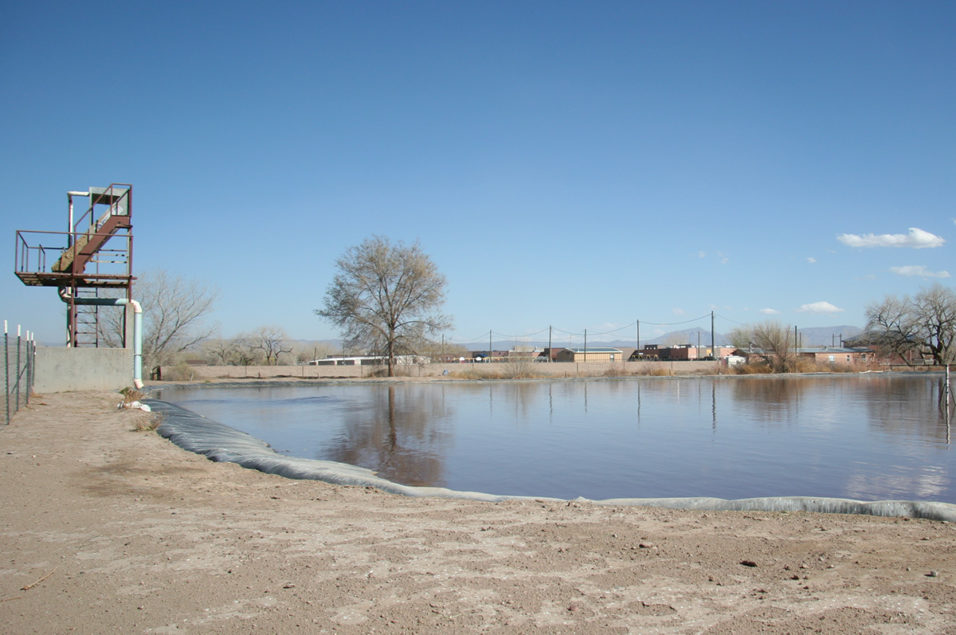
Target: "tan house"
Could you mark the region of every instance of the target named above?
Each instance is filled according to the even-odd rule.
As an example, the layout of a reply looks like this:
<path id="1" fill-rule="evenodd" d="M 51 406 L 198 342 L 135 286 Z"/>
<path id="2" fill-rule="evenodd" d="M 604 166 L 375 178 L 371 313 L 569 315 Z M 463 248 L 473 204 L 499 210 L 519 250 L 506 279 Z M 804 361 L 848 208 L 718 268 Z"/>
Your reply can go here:
<path id="1" fill-rule="evenodd" d="M 624 360 L 624 354 L 620 349 L 607 347 L 596 347 L 594 348 L 566 348 L 559 351 L 555 357 L 555 361 L 562 362 L 619 362 Z"/>
<path id="2" fill-rule="evenodd" d="M 645 345 L 644 349 L 634 351 L 630 357 L 630 361 L 658 360 L 665 361 L 687 361 L 713 358 L 713 349 L 709 346 L 694 346 L 689 344 L 676 346 L 660 347 L 653 345 Z M 736 348 L 729 346 L 717 346 L 717 358 L 722 359 L 732 354 Z"/>
<path id="3" fill-rule="evenodd" d="M 797 354 L 802 358 L 810 358 L 819 363 L 823 363 L 847 365 L 865 364 L 876 360 L 876 353 L 867 348 L 831 347 L 825 347 L 821 349 L 798 349 Z"/>
<path id="4" fill-rule="evenodd" d="M 813 361 L 820 364 L 843 365 L 865 365 L 876 361 L 877 357 L 874 351 L 866 348 L 832 347 L 825 347 L 821 348 L 799 348 L 790 352 L 801 359 Z M 758 349 L 751 350 L 737 349 L 736 354 L 748 358 L 748 363 L 762 361 L 762 357 L 775 357 L 774 353 L 765 354 Z"/>

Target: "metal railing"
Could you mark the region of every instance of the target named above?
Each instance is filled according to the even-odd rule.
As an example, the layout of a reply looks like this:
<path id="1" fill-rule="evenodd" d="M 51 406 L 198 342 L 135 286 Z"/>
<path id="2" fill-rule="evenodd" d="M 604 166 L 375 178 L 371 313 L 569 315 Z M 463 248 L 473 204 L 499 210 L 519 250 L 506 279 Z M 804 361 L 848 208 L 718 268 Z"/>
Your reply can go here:
<path id="1" fill-rule="evenodd" d="M 36 347 L 32 332 L 26 331 L 25 335 L 21 335 L 21 328 L 18 324 L 15 339 L 8 332 L 7 320 L 4 320 L 3 341 L 3 353 L 5 364 L 5 401 L 6 425 L 10 423 L 13 415 L 23 406 L 28 405 L 35 379 L 35 355 Z"/>
<path id="2" fill-rule="evenodd" d="M 105 233 L 85 234 L 77 232 L 44 231 L 34 230 L 16 230 L 16 236 L 14 273 L 30 285 L 27 279 L 32 275 L 40 277 L 61 280 L 74 275 L 93 282 L 128 281 L 132 274 L 131 252 L 132 236 L 128 234 Z M 104 245 L 89 260 L 96 268 L 74 274 L 71 267 L 61 271 L 55 270 L 56 265 L 71 249 L 70 245 L 76 245 L 80 238 L 101 240 Z M 108 242 L 114 246 L 108 248 L 104 246 Z"/>
<path id="3" fill-rule="evenodd" d="M 105 188 L 91 188 L 86 195 L 90 200 L 88 209 L 75 220 L 72 214 L 72 201 L 74 196 L 84 194 L 78 193 L 69 193 L 70 207 L 70 232 L 74 234 L 96 233 L 106 222 L 111 216 L 130 216 L 132 186 L 128 184 L 118 184 L 114 183 Z M 104 212 L 99 211 L 104 204 L 108 209 Z"/>

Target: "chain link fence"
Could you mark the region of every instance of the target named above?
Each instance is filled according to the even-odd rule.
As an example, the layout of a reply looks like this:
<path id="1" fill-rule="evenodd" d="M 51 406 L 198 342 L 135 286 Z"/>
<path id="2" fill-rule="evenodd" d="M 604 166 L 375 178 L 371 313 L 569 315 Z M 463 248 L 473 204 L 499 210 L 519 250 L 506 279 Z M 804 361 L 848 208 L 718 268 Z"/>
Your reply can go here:
<path id="1" fill-rule="evenodd" d="M 4 319 L 3 342 L 3 354 L 5 365 L 4 379 L 5 385 L 5 408 L 6 424 L 10 423 L 13 416 L 21 407 L 28 405 L 35 377 L 35 342 L 29 330 L 22 334 L 20 325 L 17 326 L 15 336 L 9 333 L 7 322 Z"/>

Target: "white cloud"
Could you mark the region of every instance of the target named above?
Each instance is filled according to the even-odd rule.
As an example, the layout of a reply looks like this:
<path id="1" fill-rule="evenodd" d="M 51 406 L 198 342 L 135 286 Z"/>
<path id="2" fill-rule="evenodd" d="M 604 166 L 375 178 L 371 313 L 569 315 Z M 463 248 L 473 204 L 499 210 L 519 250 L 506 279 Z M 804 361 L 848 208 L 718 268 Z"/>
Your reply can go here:
<path id="1" fill-rule="evenodd" d="M 936 272 L 930 271 L 924 266 L 920 265 L 910 265 L 908 266 L 902 266 L 890 267 L 890 271 L 902 276 L 915 276 L 925 278 L 948 278 L 951 276 L 948 271 L 944 270 Z"/>
<path id="2" fill-rule="evenodd" d="M 721 251 L 715 252 L 713 257 L 717 259 L 720 264 L 725 264 L 729 262 L 729 258 Z M 702 250 L 698 250 L 697 255 L 698 259 L 707 259 L 709 256 L 708 252 Z"/>
<path id="3" fill-rule="evenodd" d="M 932 248 L 941 246 L 945 243 L 944 239 L 929 232 L 914 227 L 909 229 L 908 234 L 883 234 L 877 235 L 872 233 L 863 235 L 855 234 L 841 234 L 836 237 L 839 241 L 851 247 L 889 247 Z"/>
<path id="4" fill-rule="evenodd" d="M 776 315 L 780 313 L 781 312 L 777 310 L 772 308 L 764 308 L 759 310 L 760 313 L 767 315 Z"/>
<path id="5" fill-rule="evenodd" d="M 844 310 L 826 301 L 821 301 L 802 305 L 798 310 L 799 312 L 820 313 L 832 313 L 841 312 Z"/>
<path id="6" fill-rule="evenodd" d="M 806 261 L 809 264 L 813 264 L 817 262 L 816 258 L 812 257 L 808 257 L 807 256 Z"/>
<path id="7" fill-rule="evenodd" d="M 672 313 L 677 316 L 681 316 L 685 314 L 685 310 L 679 307 L 676 307 L 672 309 Z"/>

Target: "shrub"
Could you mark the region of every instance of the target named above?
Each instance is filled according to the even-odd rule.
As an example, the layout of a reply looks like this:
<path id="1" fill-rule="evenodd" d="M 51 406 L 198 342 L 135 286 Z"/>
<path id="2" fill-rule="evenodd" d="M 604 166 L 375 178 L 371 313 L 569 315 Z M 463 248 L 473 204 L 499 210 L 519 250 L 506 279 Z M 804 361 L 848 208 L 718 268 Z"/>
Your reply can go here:
<path id="1" fill-rule="evenodd" d="M 138 417 L 132 430 L 136 432 L 150 432 L 155 430 L 161 422 L 161 417 L 157 414 L 149 414 L 143 413 L 144 416 Z"/>
<path id="2" fill-rule="evenodd" d="M 759 362 L 752 362 L 750 363 L 739 364 L 732 367 L 734 373 L 741 375 L 762 374 L 767 374 L 772 373 L 771 367 L 765 363 Z"/>
<path id="3" fill-rule="evenodd" d="M 858 369 L 846 363 L 838 363 L 820 362 L 809 359 L 798 359 L 796 365 L 795 372 L 807 373 L 816 372 L 831 372 L 835 373 L 854 372 Z"/>
<path id="4" fill-rule="evenodd" d="M 144 394 L 138 390 L 132 387 L 126 387 L 119 391 L 123 396 L 123 403 L 124 405 L 132 403 L 141 400 L 144 396 Z"/>
<path id="5" fill-rule="evenodd" d="M 191 381 L 197 378 L 195 371 L 191 366 L 184 362 L 181 362 L 172 367 L 163 367 L 163 379 L 169 381 Z"/>

